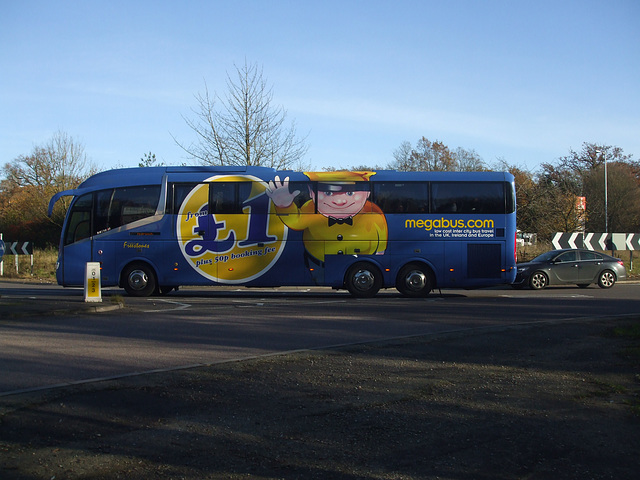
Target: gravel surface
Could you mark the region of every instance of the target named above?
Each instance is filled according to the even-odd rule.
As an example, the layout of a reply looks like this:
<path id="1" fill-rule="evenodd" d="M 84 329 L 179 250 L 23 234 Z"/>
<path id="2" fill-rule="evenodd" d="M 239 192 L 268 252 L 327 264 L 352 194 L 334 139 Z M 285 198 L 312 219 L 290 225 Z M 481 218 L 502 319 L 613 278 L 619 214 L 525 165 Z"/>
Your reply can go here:
<path id="1" fill-rule="evenodd" d="M 34 393 L 0 398 L 0 479 L 13 479 L 382 479 L 637 479 L 640 466 L 640 338 L 614 334 L 613 327 L 640 326 L 640 317 L 633 319 L 572 322 L 480 330 L 276 356 Z"/>

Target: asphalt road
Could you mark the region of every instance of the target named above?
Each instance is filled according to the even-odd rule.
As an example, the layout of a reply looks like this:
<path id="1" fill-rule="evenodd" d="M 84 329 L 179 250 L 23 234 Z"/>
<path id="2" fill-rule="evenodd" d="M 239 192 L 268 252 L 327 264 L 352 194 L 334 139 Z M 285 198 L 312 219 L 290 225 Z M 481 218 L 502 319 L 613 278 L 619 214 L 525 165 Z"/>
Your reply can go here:
<path id="1" fill-rule="evenodd" d="M 106 290 L 103 294 L 105 311 L 97 312 L 84 304 L 82 291 L 51 286 L 0 282 L 0 295 L 5 308 L 30 310 L 30 314 L 8 317 L 0 312 L 0 397 L 26 391 L 144 373 L 157 370 L 185 368 L 290 351 L 476 328 L 491 328 L 519 323 L 637 314 L 640 310 L 640 284 L 618 284 L 612 289 L 560 287 L 537 291 L 504 288 L 473 290 L 447 290 L 424 299 L 407 299 L 390 290 L 382 292 L 374 299 L 353 299 L 347 293 L 321 289 L 286 289 L 187 288 L 164 297 L 134 298 L 123 296 L 125 308 L 113 309 L 112 297 L 123 294 L 121 290 Z"/>

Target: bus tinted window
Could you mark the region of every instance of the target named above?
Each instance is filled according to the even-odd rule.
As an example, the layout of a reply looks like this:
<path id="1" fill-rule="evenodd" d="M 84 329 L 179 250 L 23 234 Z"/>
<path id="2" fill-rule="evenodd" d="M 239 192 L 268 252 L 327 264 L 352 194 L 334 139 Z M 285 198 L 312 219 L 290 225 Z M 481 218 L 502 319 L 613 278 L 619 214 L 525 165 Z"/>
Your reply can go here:
<path id="1" fill-rule="evenodd" d="M 381 208 L 384 213 L 428 213 L 428 183 L 424 182 L 377 182 L 373 184 L 373 202 Z"/>
<path id="2" fill-rule="evenodd" d="M 292 193 L 299 190 L 299 194 L 294 198 L 295 205 L 299 208 L 311 199 L 311 191 L 313 191 L 314 185 L 310 182 L 289 182 L 289 192 Z"/>
<path id="3" fill-rule="evenodd" d="M 455 213 L 474 214 L 478 213 L 489 214 L 505 214 L 505 193 L 504 183 L 481 183 L 467 182 L 463 183 L 453 182 L 434 182 L 431 184 L 432 192 L 432 213 Z"/>
<path id="4" fill-rule="evenodd" d="M 64 244 L 67 245 L 91 236 L 91 227 L 90 225 L 91 213 L 93 202 L 93 194 L 89 193 L 78 198 L 75 202 L 69 214 L 69 219 L 67 223 L 67 230 L 64 239 Z"/>
<path id="5" fill-rule="evenodd" d="M 181 206 L 189 193 L 199 184 L 196 183 L 175 183 L 170 185 L 169 190 L 170 194 L 169 199 L 170 205 L 168 211 L 173 214 L 178 214 Z"/>
<path id="6" fill-rule="evenodd" d="M 239 214 L 243 213 L 243 208 L 245 201 L 249 199 L 252 189 L 252 182 L 214 182 L 209 184 L 209 212 L 215 214 Z"/>
<path id="7" fill-rule="evenodd" d="M 99 191 L 92 194 L 87 194 L 79 198 L 74 205 L 70 217 L 65 238 L 65 244 L 69 244 L 90 236 L 99 234 L 110 230 L 154 215 L 159 202 L 160 186 L 146 186 L 119 188 Z M 90 221 L 92 209 L 93 211 L 93 225 Z"/>
<path id="8" fill-rule="evenodd" d="M 154 215 L 158 205 L 160 194 L 160 186 L 147 186 L 143 187 L 138 187 L 116 188 L 110 215 L 114 217 L 113 221 L 115 226 L 125 225 Z"/>

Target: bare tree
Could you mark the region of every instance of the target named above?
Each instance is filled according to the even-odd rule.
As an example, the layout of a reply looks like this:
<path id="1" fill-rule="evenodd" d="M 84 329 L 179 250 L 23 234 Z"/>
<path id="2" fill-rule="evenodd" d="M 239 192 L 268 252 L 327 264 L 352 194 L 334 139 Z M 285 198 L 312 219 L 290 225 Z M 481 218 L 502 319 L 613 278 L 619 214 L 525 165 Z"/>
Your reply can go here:
<path id="1" fill-rule="evenodd" d="M 423 136 L 418 141 L 415 148 L 407 141 L 403 142 L 397 150 L 393 151 L 394 161 L 389 164 L 389 167 L 401 171 L 480 171 L 488 169 L 479 155 L 473 150 L 466 150 L 462 148 L 457 148 L 456 151 L 452 151 L 443 142 L 437 141 L 432 142 Z"/>
<path id="2" fill-rule="evenodd" d="M 265 166 L 280 169 L 291 168 L 300 164 L 308 148 L 304 140 L 297 137 L 295 123 L 286 124 L 286 112 L 282 106 L 274 106 L 272 89 L 266 85 L 262 70 L 256 65 L 245 64 L 242 68 L 236 67 L 236 76 L 233 80 L 227 73 L 228 94 L 224 99 L 215 93 L 211 95 L 206 85 L 204 94 L 196 94 L 197 107 L 193 110 L 196 118 L 185 120 L 187 124 L 196 134 L 197 140 L 188 146 L 176 140 L 176 143 L 194 159 L 206 165 L 242 165 Z"/>

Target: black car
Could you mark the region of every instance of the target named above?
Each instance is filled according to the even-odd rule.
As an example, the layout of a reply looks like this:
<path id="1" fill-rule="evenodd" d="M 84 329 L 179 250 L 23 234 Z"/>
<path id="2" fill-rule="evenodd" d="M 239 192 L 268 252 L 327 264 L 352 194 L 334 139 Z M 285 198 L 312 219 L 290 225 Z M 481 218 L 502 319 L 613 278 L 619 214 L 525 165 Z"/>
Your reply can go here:
<path id="1" fill-rule="evenodd" d="M 602 288 L 610 288 L 619 280 L 625 280 L 627 275 L 622 260 L 599 252 L 579 249 L 564 249 L 550 251 L 540 255 L 529 262 L 517 265 L 517 274 L 516 279 L 512 285 L 515 289 L 527 286 L 533 289 L 542 289 L 548 285 L 575 284 L 582 288 L 587 288 L 591 283 L 596 283 Z"/>

